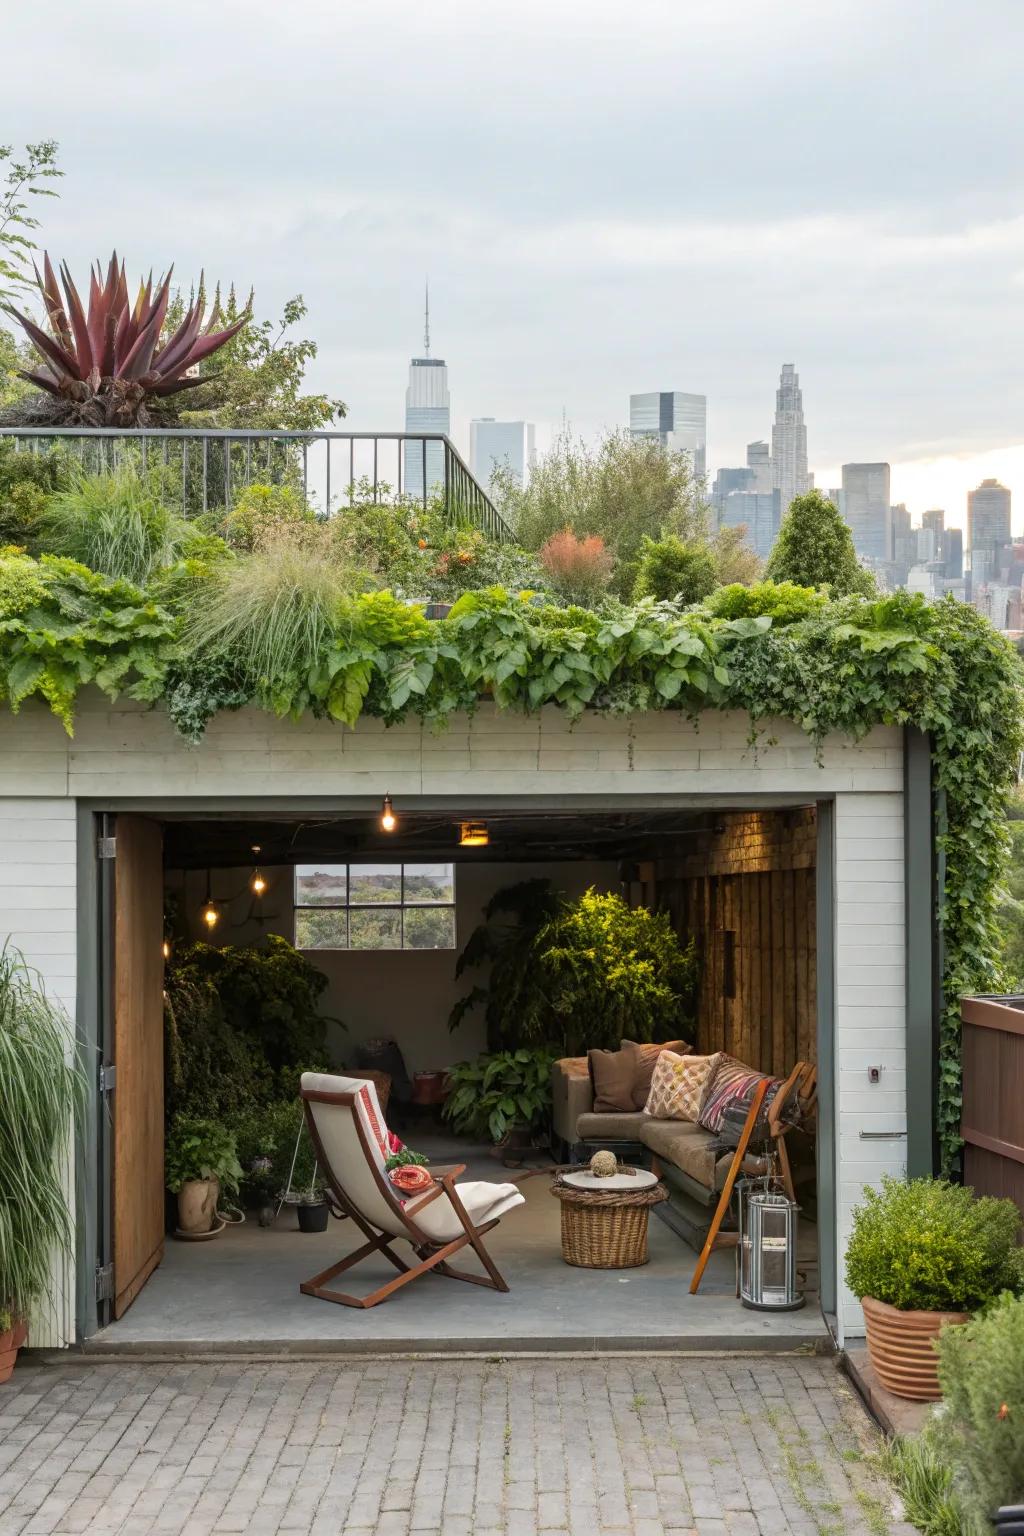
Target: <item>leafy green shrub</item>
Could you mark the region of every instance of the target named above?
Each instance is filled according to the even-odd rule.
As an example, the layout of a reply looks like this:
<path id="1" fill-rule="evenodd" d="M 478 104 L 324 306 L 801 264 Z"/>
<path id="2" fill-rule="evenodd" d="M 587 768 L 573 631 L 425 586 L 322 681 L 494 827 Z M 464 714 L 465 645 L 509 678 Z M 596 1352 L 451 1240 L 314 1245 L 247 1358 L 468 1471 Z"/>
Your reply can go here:
<path id="1" fill-rule="evenodd" d="M 18 450 L 16 438 L 0 438 L 0 546 L 29 544 L 35 537 L 40 519 L 50 495 L 60 487 L 68 471 L 71 462 L 66 450 L 59 448 L 40 453 L 31 452 L 26 444 Z"/>
<path id="2" fill-rule="evenodd" d="M 1006 1293 L 964 1327 L 945 1330 L 938 1343 L 940 1381 L 945 1401 L 930 1431 L 940 1453 L 953 1471 L 954 1486 L 967 1511 L 969 1529 L 978 1536 L 987 1536 L 992 1515 L 1000 1505 L 1019 1503 L 1024 1492 L 1024 1300 Z"/>
<path id="3" fill-rule="evenodd" d="M 64 1159 L 77 1117 L 86 1100 L 89 1080 L 73 1049 L 74 1029 L 60 1008 L 45 993 L 40 980 L 8 942 L 0 948 L 0 1080 L 3 1102 L 0 1118 L 0 1309 L 6 1320 L 27 1318 L 33 1306 L 48 1297 L 55 1252 L 65 1256 L 74 1252 L 74 1223 L 64 1185 Z"/>
<path id="4" fill-rule="evenodd" d="M 159 472 L 142 476 L 130 465 L 115 473 L 91 475 L 76 473 L 69 484 L 48 498 L 38 520 L 38 538 L 49 553 L 67 557 L 111 578 L 142 584 L 157 571 L 174 564 L 190 531 L 188 524 L 165 504 Z"/>
<path id="5" fill-rule="evenodd" d="M 299 490 L 284 484 L 274 485 L 252 482 L 242 490 L 224 521 L 224 534 L 228 544 L 247 553 L 257 549 L 282 527 L 310 525 L 316 522 L 316 512 L 307 504 Z"/>
<path id="6" fill-rule="evenodd" d="M 963 1536 L 964 1513 L 955 1489 L 952 1469 L 936 1448 L 930 1423 L 921 1435 L 891 1440 L 880 1455 L 881 1467 L 900 1494 L 907 1518 L 925 1536 Z"/>
<path id="7" fill-rule="evenodd" d="M 683 605 L 699 603 L 709 596 L 718 584 L 717 563 L 713 551 L 703 542 L 687 543 L 674 534 L 667 534 L 658 539 L 644 538 L 641 546 L 638 567 L 632 595 L 635 601 L 650 597 L 658 600 L 676 601 Z"/>
<path id="8" fill-rule="evenodd" d="M 714 616 L 730 620 L 749 617 L 768 616 L 778 626 L 798 621 L 822 610 L 828 599 L 814 588 L 799 586 L 791 582 L 766 580 L 749 586 L 736 583 L 720 588 L 709 596 L 706 605 L 707 611 Z"/>
<path id="9" fill-rule="evenodd" d="M 484 1004 L 489 1045 L 493 1048 L 557 1041 L 563 1052 L 614 1046 L 626 1035 L 641 1041 L 676 1038 L 691 1006 L 697 970 L 693 946 L 683 948 L 666 914 L 629 906 L 619 895 L 590 889 L 574 902 L 558 895 L 548 880 L 537 879 L 498 891 L 484 910 L 485 922 L 473 932 L 456 964 L 456 977 L 472 966 L 489 965 L 488 986 L 477 985 L 453 1008 L 448 1024 L 453 1030 L 474 1007 Z"/>
<path id="10" fill-rule="evenodd" d="M 132 585 L 93 572 L 69 560 L 45 555 L 39 563 L 22 554 L 0 551 L 0 699 L 6 698 L 14 713 L 25 699 L 38 694 L 71 732 L 75 699 L 80 688 L 92 682 L 113 699 L 119 694 L 150 701 L 161 696 L 177 636 L 175 618 Z"/>
<path id="11" fill-rule="evenodd" d="M 625 1035 L 642 1042 L 678 1038 L 690 1017 L 697 969 L 693 944 L 683 947 L 666 913 L 629 905 L 620 895 L 591 888 L 575 901 L 568 902 L 538 933 L 534 952 L 545 990 L 570 1055 L 587 1048 L 615 1048 Z"/>
<path id="12" fill-rule="evenodd" d="M 784 513 L 780 530 L 765 569 L 766 576 L 776 582 L 789 582 L 814 588 L 826 587 L 836 596 L 851 594 L 870 597 L 876 590 L 875 578 L 859 563 L 850 530 L 835 505 L 818 488 L 794 499 Z"/>
<path id="13" fill-rule="evenodd" d="M 305 1123 L 302 1101 L 297 1095 L 280 1098 L 246 1111 L 228 1122 L 237 1140 L 238 1156 L 242 1171 L 242 1199 L 255 1204 L 262 1198 L 274 1198 L 286 1189 L 290 1172 L 294 1191 L 308 1190 L 315 1185 L 317 1172 L 315 1154 Z M 270 1168 L 253 1170 L 259 1160 L 267 1160 Z"/>
<path id="14" fill-rule="evenodd" d="M 547 1130 L 551 1109 L 551 1067 L 558 1054 L 548 1049 L 522 1049 L 477 1057 L 476 1061 L 459 1063 L 449 1069 L 450 1094 L 444 1105 L 443 1114 L 458 1134 L 483 1139 L 488 1137 L 498 1145 L 513 1127 L 523 1127 L 536 1135 Z"/>
<path id="15" fill-rule="evenodd" d="M 435 542 L 424 550 L 426 570 L 415 578 L 418 585 L 414 594 L 426 596 L 432 601 L 454 601 L 467 591 L 499 586 L 513 592 L 543 590 L 549 585 L 536 555 L 513 544 L 500 544 L 486 537 L 477 529 L 456 526 L 445 530 Z"/>
<path id="16" fill-rule="evenodd" d="M 178 1193 L 187 1181 L 218 1179 L 223 1190 L 236 1192 L 243 1172 L 237 1157 L 236 1136 L 217 1121 L 178 1116 L 170 1123 L 165 1147 L 165 1184 L 172 1193 Z"/>
<path id="17" fill-rule="evenodd" d="M 880 1189 L 865 1188 L 863 1201 L 854 1209 L 852 1231 L 846 1254 L 846 1282 L 857 1297 L 869 1296 L 900 1309 L 943 1311 L 974 1311 L 998 1295 L 1006 1286 L 1019 1286 L 1021 1250 L 1015 1245 L 1022 1218 L 1012 1201 L 976 1197 L 972 1190 L 926 1177 L 905 1181 L 883 1176 Z"/>

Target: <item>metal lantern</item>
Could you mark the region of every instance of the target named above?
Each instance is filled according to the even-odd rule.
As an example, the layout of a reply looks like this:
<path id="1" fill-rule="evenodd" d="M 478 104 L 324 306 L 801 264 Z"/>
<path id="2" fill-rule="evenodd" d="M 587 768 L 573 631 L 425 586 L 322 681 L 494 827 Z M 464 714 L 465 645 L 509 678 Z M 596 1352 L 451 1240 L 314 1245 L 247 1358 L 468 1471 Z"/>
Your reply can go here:
<path id="1" fill-rule="evenodd" d="M 740 1299 L 745 1307 L 760 1310 L 796 1310 L 804 1305 L 805 1298 L 797 1289 L 796 1263 L 798 1206 L 780 1189 L 744 1181 L 739 1188 L 739 1221 L 738 1242 Z"/>

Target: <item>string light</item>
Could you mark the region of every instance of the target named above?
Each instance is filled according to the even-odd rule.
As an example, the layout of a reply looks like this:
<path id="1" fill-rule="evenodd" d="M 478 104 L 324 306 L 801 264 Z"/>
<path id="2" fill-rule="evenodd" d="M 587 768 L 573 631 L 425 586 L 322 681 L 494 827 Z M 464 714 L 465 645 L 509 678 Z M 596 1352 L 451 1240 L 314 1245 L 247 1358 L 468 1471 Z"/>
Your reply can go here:
<path id="1" fill-rule="evenodd" d="M 251 892 L 257 897 L 261 897 L 266 892 L 267 882 L 256 863 L 250 882 Z M 261 845 L 253 845 L 251 850 L 256 860 L 261 851 Z"/>
<path id="2" fill-rule="evenodd" d="M 164 939 L 162 946 L 163 957 L 165 961 L 170 959 L 171 953 L 171 945 L 169 939 Z"/>
<path id="3" fill-rule="evenodd" d="M 210 878 L 210 872 L 208 868 L 207 872 L 206 895 L 204 906 L 201 915 L 203 921 L 211 932 L 216 926 L 220 918 L 220 914 L 212 898 Z"/>
<path id="4" fill-rule="evenodd" d="M 397 818 L 394 813 L 391 795 L 386 794 L 383 800 L 380 826 L 382 830 L 389 833 L 394 831 L 397 826 Z"/>

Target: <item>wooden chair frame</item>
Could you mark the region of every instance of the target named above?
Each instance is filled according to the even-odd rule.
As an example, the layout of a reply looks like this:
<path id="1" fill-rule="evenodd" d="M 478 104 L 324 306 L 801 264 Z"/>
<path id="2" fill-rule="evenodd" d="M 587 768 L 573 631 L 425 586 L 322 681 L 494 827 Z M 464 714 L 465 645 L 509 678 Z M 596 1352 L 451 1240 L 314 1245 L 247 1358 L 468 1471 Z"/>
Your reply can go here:
<path id="1" fill-rule="evenodd" d="M 730 1207 L 734 1187 L 741 1170 L 771 1080 L 766 1078 L 757 1085 L 736 1149 L 733 1155 L 715 1213 L 689 1287 L 690 1294 L 696 1294 L 712 1251 L 718 1247 L 736 1247 L 737 1233 L 721 1233 L 721 1228 Z M 816 1101 L 817 1071 L 813 1063 L 802 1061 L 797 1063 L 778 1091 L 768 1111 L 767 1141 L 774 1144 L 774 1151 L 778 1158 L 783 1186 L 790 1199 L 796 1199 L 785 1137 L 790 1127 L 783 1122 L 783 1112 L 795 1091 L 804 1117 L 809 1115 Z"/>
<path id="2" fill-rule="evenodd" d="M 353 1219 L 368 1241 L 342 1260 L 299 1285 L 300 1293 L 352 1307 L 367 1309 L 382 1302 L 411 1281 L 430 1271 L 506 1293 L 510 1290 L 482 1241 L 483 1235 L 498 1224 L 498 1217 L 478 1226 L 471 1219 L 458 1194 L 454 1179 L 465 1170 L 465 1165 L 456 1165 L 434 1179 L 434 1187 L 417 1205 L 417 1212 L 446 1193 L 463 1229 L 459 1236 L 442 1244 L 427 1236 L 410 1216 L 377 1165 L 355 1104 L 358 1092 L 303 1091 L 304 1113 L 317 1159 L 327 1181 L 331 1203 L 337 1214 Z M 324 1150 L 309 1106 L 311 1102 L 340 1105 L 350 1109 L 361 1148 L 377 1187 L 420 1261 L 414 1265 L 407 1264 L 390 1246 L 400 1239 L 371 1224 L 349 1199 Z M 400 1272 L 397 1277 L 363 1298 L 327 1288 L 326 1283 L 378 1251 Z M 467 1246 L 473 1248 L 486 1272 L 482 1277 L 451 1267 L 447 1260 Z"/>

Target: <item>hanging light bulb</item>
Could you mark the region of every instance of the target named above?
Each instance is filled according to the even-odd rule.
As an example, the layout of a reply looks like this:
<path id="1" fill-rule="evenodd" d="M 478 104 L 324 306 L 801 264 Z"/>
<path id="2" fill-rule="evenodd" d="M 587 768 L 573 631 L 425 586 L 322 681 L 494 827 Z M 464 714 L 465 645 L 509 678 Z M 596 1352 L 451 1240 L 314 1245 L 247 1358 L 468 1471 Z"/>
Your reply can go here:
<path id="1" fill-rule="evenodd" d="M 220 913 L 212 898 L 210 878 L 210 871 L 207 869 L 206 897 L 201 915 L 203 921 L 211 932 L 216 926 L 220 918 Z"/>
<path id="2" fill-rule="evenodd" d="M 256 863 L 250 882 L 250 887 L 253 894 L 257 897 L 261 897 L 266 891 L 267 883 Z M 252 845 L 252 852 L 255 860 L 261 852 L 261 845 Z"/>
<path id="3" fill-rule="evenodd" d="M 171 953 L 171 945 L 169 939 L 164 939 L 162 946 L 163 957 L 165 961 L 170 959 Z"/>
<path id="4" fill-rule="evenodd" d="M 397 826 L 397 818 L 394 813 L 391 795 L 386 794 L 383 800 L 380 826 L 382 830 L 389 833 L 394 831 Z"/>

